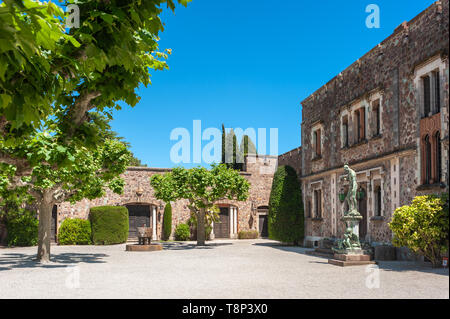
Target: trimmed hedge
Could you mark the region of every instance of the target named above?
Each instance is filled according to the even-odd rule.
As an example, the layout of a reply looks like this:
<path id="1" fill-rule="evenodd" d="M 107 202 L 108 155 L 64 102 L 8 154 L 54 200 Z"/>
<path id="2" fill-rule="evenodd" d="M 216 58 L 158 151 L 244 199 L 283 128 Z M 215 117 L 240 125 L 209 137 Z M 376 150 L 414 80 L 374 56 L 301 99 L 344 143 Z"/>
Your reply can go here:
<path id="1" fill-rule="evenodd" d="M 28 210 L 24 210 L 18 212 L 14 217 L 6 221 L 7 235 L 7 242 L 8 246 L 33 246 L 37 245 L 38 241 L 38 227 L 39 223 L 36 217 L 36 213 Z"/>
<path id="2" fill-rule="evenodd" d="M 238 234 L 238 239 L 255 239 L 259 237 L 259 232 L 255 230 L 251 230 L 247 231 L 239 231 Z"/>
<path id="3" fill-rule="evenodd" d="M 164 240 L 168 240 L 170 237 L 172 230 L 172 208 L 170 203 L 167 203 L 164 209 L 163 222 L 163 238 Z"/>
<path id="4" fill-rule="evenodd" d="M 274 176 L 269 203 L 268 227 L 269 233 L 269 238 L 281 241 L 281 242 L 299 244 L 304 239 L 304 215 L 302 198 L 300 185 L 295 170 L 289 166 L 279 166 Z"/>
<path id="5" fill-rule="evenodd" d="M 59 230 L 57 238 L 60 245 L 88 245 L 92 243 L 91 238 L 91 225 L 89 221 L 83 219 L 76 218 L 72 219 L 65 219 L 62 223 Z"/>
<path id="6" fill-rule="evenodd" d="M 190 239 L 190 227 L 186 224 L 182 224 L 184 223 L 177 225 L 176 229 L 175 230 L 175 240 L 180 241 L 186 241 Z"/>
<path id="7" fill-rule="evenodd" d="M 121 206 L 100 206 L 91 208 L 89 218 L 91 223 L 92 235 L 92 242 L 96 245 L 105 245 L 125 243 L 128 238 L 129 225 L 128 208 Z"/>

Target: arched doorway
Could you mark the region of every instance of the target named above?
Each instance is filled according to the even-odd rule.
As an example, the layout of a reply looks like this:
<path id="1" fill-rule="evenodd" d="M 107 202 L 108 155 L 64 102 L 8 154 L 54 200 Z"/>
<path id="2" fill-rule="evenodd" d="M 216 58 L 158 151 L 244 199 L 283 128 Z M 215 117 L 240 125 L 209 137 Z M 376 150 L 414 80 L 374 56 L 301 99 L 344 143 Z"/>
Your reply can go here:
<path id="1" fill-rule="evenodd" d="M 214 223 L 214 237 L 217 238 L 229 238 L 230 236 L 230 225 L 229 221 L 230 217 L 230 207 L 228 206 L 220 206 L 219 208 L 220 210 L 218 216 L 219 214 L 219 219 L 218 221 Z"/>
<path id="2" fill-rule="evenodd" d="M 155 226 L 156 228 L 156 206 L 151 204 L 135 203 L 132 203 L 124 205 L 128 210 L 129 218 L 129 233 L 128 238 L 132 239 L 137 238 L 138 233 L 137 232 L 137 227 L 153 227 L 153 239 L 155 239 L 156 231 Z"/>

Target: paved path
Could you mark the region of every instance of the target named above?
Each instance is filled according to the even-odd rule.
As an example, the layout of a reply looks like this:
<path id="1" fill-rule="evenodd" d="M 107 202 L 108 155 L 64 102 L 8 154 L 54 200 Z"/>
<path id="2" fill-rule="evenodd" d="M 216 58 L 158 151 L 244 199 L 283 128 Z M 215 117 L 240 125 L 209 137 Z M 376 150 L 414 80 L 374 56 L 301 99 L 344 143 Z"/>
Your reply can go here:
<path id="1" fill-rule="evenodd" d="M 275 298 L 449 298 L 449 269 L 436 269 L 405 262 L 380 262 L 379 272 L 364 266 L 343 268 L 327 264 L 327 259 L 306 255 L 304 248 L 283 247 L 270 240 L 217 240 L 202 248 L 198 248 L 192 243 L 165 243 L 165 250 L 157 252 L 126 252 L 124 245 L 104 246 L 52 246 L 53 262 L 43 267 L 32 260 L 36 251 L 36 247 L 0 249 L 0 298 Z M 380 288 L 376 288 L 378 277 Z"/>

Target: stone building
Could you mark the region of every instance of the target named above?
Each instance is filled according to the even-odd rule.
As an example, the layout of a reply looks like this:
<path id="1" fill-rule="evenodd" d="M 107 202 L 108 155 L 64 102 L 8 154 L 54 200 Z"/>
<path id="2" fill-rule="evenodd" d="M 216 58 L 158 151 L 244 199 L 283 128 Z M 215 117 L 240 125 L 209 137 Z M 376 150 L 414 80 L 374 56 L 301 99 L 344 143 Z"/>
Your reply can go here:
<path id="1" fill-rule="evenodd" d="M 126 182 L 122 195 L 115 194 L 108 190 L 104 197 L 93 200 L 83 200 L 73 205 L 67 202 L 54 206 L 53 221 L 53 237 L 57 234 L 58 229 L 64 219 L 69 218 L 79 218 L 88 219 L 90 207 L 107 205 L 118 206 L 127 206 L 129 213 L 130 225 L 129 238 L 136 237 L 136 227 L 144 225 L 153 227 L 153 239 L 161 239 L 164 203 L 154 197 L 154 191 L 150 185 L 150 177 L 155 174 L 162 174 L 170 171 L 170 169 L 162 168 L 130 167 L 122 176 Z M 248 155 L 245 159 L 244 170 L 240 173 L 250 182 L 249 199 L 244 202 L 224 200 L 218 202 L 220 222 L 213 225 L 212 238 L 237 238 L 238 232 L 242 230 L 258 230 L 261 237 L 267 237 L 267 222 L 268 206 L 274 171 L 277 164 L 277 156 Z M 185 223 L 190 217 L 187 200 L 179 200 L 172 203 L 172 232 L 179 223 Z"/>
<path id="2" fill-rule="evenodd" d="M 345 225 L 340 220 L 346 208 L 338 196 L 346 191 L 347 184 L 343 181 L 343 165 L 348 163 L 357 173 L 359 210 L 363 217 L 359 229 L 361 239 L 377 243 L 390 241 L 392 237 L 388 224 L 395 209 L 410 202 L 416 195 L 448 191 L 449 173 L 449 63 L 448 59 L 449 35 L 449 0 L 436 2 L 409 22 L 404 22 L 394 30 L 393 34 L 375 47 L 303 101 L 301 130 L 302 146 L 279 157 L 279 164 L 293 165 L 300 174 L 306 217 L 306 243 L 316 243 L 324 237 L 342 237 Z"/>

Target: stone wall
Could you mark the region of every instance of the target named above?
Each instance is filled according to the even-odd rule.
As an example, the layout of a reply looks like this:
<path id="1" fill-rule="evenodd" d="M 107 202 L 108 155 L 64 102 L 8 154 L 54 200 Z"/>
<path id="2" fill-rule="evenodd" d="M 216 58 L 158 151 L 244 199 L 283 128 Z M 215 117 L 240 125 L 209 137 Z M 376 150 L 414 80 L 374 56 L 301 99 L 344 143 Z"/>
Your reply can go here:
<path id="1" fill-rule="evenodd" d="M 163 174 L 170 171 L 170 169 L 159 168 L 131 167 L 122 175 L 125 181 L 124 191 L 121 195 L 115 194 L 108 189 L 104 197 L 92 200 L 83 200 L 73 205 L 67 202 L 58 205 L 58 229 L 64 218 L 79 218 L 88 219 L 90 207 L 109 205 L 115 206 L 118 205 L 123 206 L 129 204 L 145 204 L 157 206 L 157 239 L 161 239 L 163 214 L 159 211 L 159 207 L 165 204 L 161 201 L 156 199 L 154 195 L 154 191 L 150 185 L 150 177 L 156 174 Z M 229 205 L 237 207 L 237 232 L 244 230 L 257 229 L 257 220 L 256 216 L 257 208 L 263 206 L 268 206 L 274 171 L 277 164 L 277 156 L 259 156 L 249 155 L 246 159 L 245 171 L 240 173 L 251 183 L 248 200 L 244 202 L 225 200 L 220 201 L 216 204 L 223 205 Z M 177 225 L 181 223 L 185 223 L 190 217 L 187 200 L 179 200 L 172 203 L 172 231 L 174 231 Z M 135 191 L 142 189 L 142 195 L 138 196 Z"/>
<path id="2" fill-rule="evenodd" d="M 320 189 L 322 194 L 322 217 L 307 216 L 305 223 L 307 240 L 314 241 L 324 237 L 341 237 L 344 230 L 340 219 L 345 209 L 338 198 L 346 184 L 339 179 L 343 172 L 343 165 L 348 164 L 356 171 L 359 185 L 366 191 L 367 215 L 366 221 L 367 233 L 364 239 L 374 242 L 388 242 L 393 237 L 388 225 L 395 208 L 409 203 L 415 195 L 448 191 L 448 160 L 449 82 L 448 41 L 449 0 L 436 2 L 409 22 L 402 23 L 390 36 L 327 83 L 302 102 L 301 147 L 280 156 L 279 162 L 293 166 L 301 173 L 302 189 L 305 206 L 305 214 L 308 214 L 308 203 L 314 201 L 313 195 L 314 189 Z M 436 125 L 440 131 L 442 151 L 442 171 L 440 183 L 421 185 L 421 136 L 422 106 L 419 69 L 439 66 L 441 109 L 434 117 L 439 117 L 441 122 Z M 375 216 L 375 198 L 374 189 L 379 186 L 382 190 L 382 216 Z M 376 129 L 376 110 L 377 100 L 380 106 L 381 126 L 379 133 Z M 348 123 L 348 144 L 346 144 L 344 123 Z M 358 121 L 358 110 L 363 110 L 363 120 Z M 357 140 L 357 136 L 365 131 L 364 138 Z M 322 132 L 319 139 L 313 133 L 318 131 Z M 301 156 L 293 156 L 300 149 Z M 316 151 L 320 142 L 320 154 Z"/>
<path id="3" fill-rule="evenodd" d="M 302 173 L 301 168 L 302 150 L 301 146 L 283 154 L 279 155 L 278 159 L 278 163 L 279 167 L 284 165 L 293 167 L 296 171 L 298 177 L 300 178 L 300 177 Z"/>

